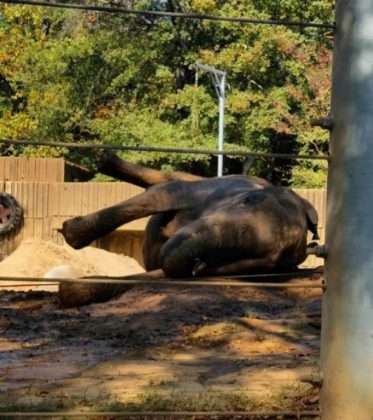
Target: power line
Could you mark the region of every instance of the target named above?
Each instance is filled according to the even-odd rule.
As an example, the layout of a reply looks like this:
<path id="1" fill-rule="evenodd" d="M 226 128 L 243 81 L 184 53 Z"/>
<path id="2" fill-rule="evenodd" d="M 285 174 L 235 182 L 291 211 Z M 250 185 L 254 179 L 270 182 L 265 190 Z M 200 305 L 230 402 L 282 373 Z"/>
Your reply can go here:
<path id="1" fill-rule="evenodd" d="M 304 22 L 300 22 L 284 20 L 276 20 L 256 19 L 244 17 L 234 17 L 220 16 L 192 13 L 166 12 L 158 11 L 135 10 L 126 8 L 102 6 L 98 6 L 66 3 L 48 3 L 44 1 L 22 0 L 0 0 L 1 3 L 27 5 L 48 7 L 55 8 L 74 9 L 98 12 L 120 14 L 132 14 L 144 16 L 163 17 L 174 17 L 186 19 L 208 20 L 215 21 L 223 21 L 235 23 L 272 25 L 298 27 L 306 27 L 326 29 L 334 29 L 336 24 L 326 23 Z"/>
<path id="2" fill-rule="evenodd" d="M 203 149 L 168 148 L 148 146 L 130 146 L 114 144 L 77 143 L 58 142 L 21 140 L 5 139 L 0 139 L 0 143 L 14 145 L 47 146 L 74 149 L 103 149 L 112 150 L 131 151 L 154 152 L 189 154 L 204 155 L 218 155 L 244 157 L 273 158 L 304 160 L 329 160 L 329 155 L 323 155 L 313 154 L 305 155 L 301 154 L 279 153 L 254 152 L 244 151 L 238 151 L 228 150 L 222 151 Z"/>

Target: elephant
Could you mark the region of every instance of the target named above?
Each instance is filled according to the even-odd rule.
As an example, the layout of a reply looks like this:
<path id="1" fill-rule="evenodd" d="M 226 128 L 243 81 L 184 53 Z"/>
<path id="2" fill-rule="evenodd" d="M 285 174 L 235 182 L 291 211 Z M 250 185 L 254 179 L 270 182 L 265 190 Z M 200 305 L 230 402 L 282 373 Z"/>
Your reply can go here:
<path id="1" fill-rule="evenodd" d="M 80 249 L 124 224 L 136 219 L 151 216 L 145 230 L 143 251 L 145 267 L 149 278 L 167 277 L 172 278 L 186 278 L 194 276 L 231 275 L 264 272 L 275 272 L 295 269 L 307 256 L 307 231 L 313 232 L 313 239 L 317 239 L 318 216 L 314 206 L 287 187 L 273 185 L 264 179 L 253 176 L 233 175 L 211 178 L 205 178 L 182 172 L 163 172 L 127 162 L 112 153 L 106 153 L 99 166 L 100 172 L 145 188 L 144 192 L 123 202 L 84 216 L 80 216 L 64 221 L 61 231 L 67 243 L 76 249 Z M 106 298 L 94 292 L 90 299 L 101 300 Z M 68 294 L 70 300 L 72 290 Z"/>

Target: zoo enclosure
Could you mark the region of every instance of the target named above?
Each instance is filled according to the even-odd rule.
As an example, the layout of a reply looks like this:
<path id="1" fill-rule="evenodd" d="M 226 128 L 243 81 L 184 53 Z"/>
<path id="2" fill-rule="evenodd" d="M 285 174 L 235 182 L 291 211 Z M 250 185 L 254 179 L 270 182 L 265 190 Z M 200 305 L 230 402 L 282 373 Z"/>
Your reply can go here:
<path id="1" fill-rule="evenodd" d="M 371 277 L 373 262 L 371 255 L 371 242 L 373 227 L 371 216 L 373 195 L 372 174 L 373 145 L 371 140 L 373 104 L 372 63 L 373 46 L 371 38 L 371 27 L 373 19 L 373 3 L 369 0 L 341 0 L 337 2 L 336 24 L 313 24 L 314 27 L 336 29 L 335 50 L 333 70 L 332 105 L 331 143 L 332 157 L 330 171 L 330 198 L 328 206 L 328 239 L 330 247 L 327 264 L 328 284 L 324 309 L 325 321 L 322 344 L 324 354 L 322 359 L 324 378 L 322 408 L 326 419 L 345 418 L 371 419 L 373 406 L 372 392 L 373 387 L 371 371 L 373 351 L 372 331 L 369 322 L 372 318 L 372 306 L 368 298 L 372 298 Z M 262 21 L 245 18 L 228 18 L 196 15 L 172 14 L 185 18 L 223 20 L 240 22 L 295 26 L 312 26 L 306 22 Z M 8 3 L 29 4 L 118 13 L 142 13 L 111 8 L 79 5 L 52 4 L 36 1 L 7 0 Z M 170 13 L 146 12 L 144 14 L 166 16 Z"/>

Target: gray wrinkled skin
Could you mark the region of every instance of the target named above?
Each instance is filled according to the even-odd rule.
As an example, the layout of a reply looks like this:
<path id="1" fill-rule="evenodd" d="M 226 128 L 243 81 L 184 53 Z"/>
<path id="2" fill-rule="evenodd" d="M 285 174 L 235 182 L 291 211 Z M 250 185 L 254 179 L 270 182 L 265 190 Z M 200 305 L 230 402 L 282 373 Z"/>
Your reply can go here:
<path id="1" fill-rule="evenodd" d="M 101 172 L 146 188 L 144 192 L 126 201 L 88 215 L 73 218 L 64 222 L 62 232 L 67 242 L 73 247 L 78 249 L 88 245 L 94 240 L 111 232 L 121 225 L 142 217 L 151 216 L 145 232 L 144 259 L 147 271 L 161 269 L 165 276 L 177 278 L 191 276 L 241 274 L 260 272 L 275 272 L 294 268 L 305 260 L 308 229 L 317 237 L 317 214 L 312 205 L 288 188 L 274 186 L 261 178 L 239 175 L 234 175 L 207 179 L 180 172 L 165 173 L 126 162 L 109 153 L 101 163 Z"/>

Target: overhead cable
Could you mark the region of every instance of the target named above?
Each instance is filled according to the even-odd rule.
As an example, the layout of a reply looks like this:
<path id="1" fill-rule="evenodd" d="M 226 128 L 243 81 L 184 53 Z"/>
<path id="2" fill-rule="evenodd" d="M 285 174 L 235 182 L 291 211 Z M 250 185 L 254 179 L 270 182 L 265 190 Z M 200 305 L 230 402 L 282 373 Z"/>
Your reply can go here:
<path id="1" fill-rule="evenodd" d="M 233 17 L 192 13 L 169 12 L 157 11 L 139 10 L 117 7 L 101 6 L 54 2 L 50 3 L 45 1 L 29 0 L 0 0 L 0 3 L 39 6 L 55 8 L 74 9 L 105 13 L 120 14 L 131 14 L 144 16 L 163 17 L 173 17 L 178 18 L 217 21 L 223 21 L 235 23 L 252 24 L 258 24 L 284 26 L 299 27 L 305 27 L 327 29 L 334 29 L 335 25 L 331 23 L 302 22 L 285 20 L 256 19 L 245 17 Z"/>

